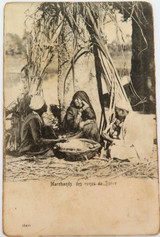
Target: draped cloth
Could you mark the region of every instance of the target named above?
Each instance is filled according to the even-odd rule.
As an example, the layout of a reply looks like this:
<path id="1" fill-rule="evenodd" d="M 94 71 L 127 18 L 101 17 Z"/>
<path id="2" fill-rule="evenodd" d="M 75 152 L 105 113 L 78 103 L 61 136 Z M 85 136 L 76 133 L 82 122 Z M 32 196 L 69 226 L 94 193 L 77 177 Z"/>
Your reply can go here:
<path id="1" fill-rule="evenodd" d="M 71 103 L 68 109 L 64 118 L 63 125 L 64 130 L 68 133 L 70 132 L 74 134 L 80 133 L 78 137 L 90 139 L 100 142 L 100 137 L 96 121 L 96 117 L 95 112 L 90 102 L 88 95 L 83 91 L 77 91 L 74 95 L 72 99 Z M 88 107 L 87 108 L 83 110 L 83 106 L 82 108 L 76 107 L 74 102 L 77 98 L 81 99 L 81 100 L 86 102 L 88 105 Z M 86 121 L 87 123 L 82 127 L 84 128 L 80 128 L 80 122 L 83 122 L 81 121 Z M 81 115 L 78 121 L 77 119 L 79 117 L 77 117 L 80 112 L 81 114 Z"/>
<path id="2" fill-rule="evenodd" d="M 45 154 L 45 158 L 46 156 L 46 151 L 47 153 L 50 149 L 50 145 L 47 145 L 43 143 L 41 139 L 43 138 L 43 131 L 45 127 L 42 119 L 39 115 L 39 114 L 34 111 L 32 111 L 25 119 L 23 123 L 22 122 L 21 133 L 21 144 L 19 150 L 19 154 L 25 154 L 36 155 Z M 52 149 L 49 155 L 50 156 L 54 155 Z"/>

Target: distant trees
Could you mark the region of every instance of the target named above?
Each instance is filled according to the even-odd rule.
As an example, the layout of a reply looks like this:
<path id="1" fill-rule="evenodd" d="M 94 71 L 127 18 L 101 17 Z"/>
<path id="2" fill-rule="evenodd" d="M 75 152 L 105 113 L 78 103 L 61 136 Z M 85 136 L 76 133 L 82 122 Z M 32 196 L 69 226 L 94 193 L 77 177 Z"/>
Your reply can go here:
<path id="1" fill-rule="evenodd" d="M 131 43 L 127 43 L 124 45 L 120 44 L 119 45 L 115 39 L 112 43 L 108 43 L 108 49 L 112 57 L 113 55 L 113 57 L 116 56 L 122 55 L 122 49 L 124 53 L 127 52 L 131 52 L 132 50 L 132 45 Z"/>
<path id="2" fill-rule="evenodd" d="M 25 51 L 25 47 L 23 41 L 22 37 L 21 39 L 17 34 L 7 33 L 6 36 L 6 38 L 5 51 L 7 55 L 12 55 L 23 54 Z"/>

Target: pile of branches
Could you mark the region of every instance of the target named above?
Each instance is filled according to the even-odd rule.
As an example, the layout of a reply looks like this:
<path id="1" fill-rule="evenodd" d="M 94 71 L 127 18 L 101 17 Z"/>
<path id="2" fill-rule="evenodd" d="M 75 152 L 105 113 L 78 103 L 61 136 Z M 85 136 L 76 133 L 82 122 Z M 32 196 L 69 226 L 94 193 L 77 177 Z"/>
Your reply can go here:
<path id="1" fill-rule="evenodd" d="M 100 178 L 106 178 L 110 180 L 115 179 L 120 177 L 137 178 L 150 178 L 152 179 L 157 178 L 157 164 L 152 162 L 143 163 L 139 163 L 123 162 L 119 160 L 115 161 L 114 159 L 108 160 L 110 161 L 105 160 L 105 161 L 99 159 L 98 161 L 94 160 L 91 162 L 84 162 L 84 165 L 79 169 L 77 171 L 79 178 L 86 179 L 95 177 Z"/>
<path id="2" fill-rule="evenodd" d="M 16 181 L 37 180 L 47 178 L 52 178 L 55 180 L 64 180 L 68 178 L 72 178 L 80 180 L 95 179 L 99 180 L 100 179 L 110 181 L 122 177 L 130 178 L 153 179 L 157 178 L 158 175 L 157 170 L 157 163 L 155 162 L 136 163 L 126 162 L 120 160 L 112 159 L 109 160 L 100 158 L 98 156 L 91 160 L 82 162 L 81 161 L 73 162 L 66 161 L 62 159 L 59 159 L 55 157 L 51 157 L 45 158 L 42 157 L 38 159 L 35 157 L 24 157 L 26 156 L 21 157 L 13 158 L 9 156 L 6 156 L 6 166 L 5 179 L 11 181 Z"/>
<path id="3" fill-rule="evenodd" d="M 134 178 L 150 178 L 152 179 L 157 177 L 157 165 L 151 162 L 143 163 L 122 162 L 115 164 L 117 163 L 112 162 L 110 166 L 109 167 L 108 174 L 111 178 L 112 179 L 123 176 L 123 177 Z"/>

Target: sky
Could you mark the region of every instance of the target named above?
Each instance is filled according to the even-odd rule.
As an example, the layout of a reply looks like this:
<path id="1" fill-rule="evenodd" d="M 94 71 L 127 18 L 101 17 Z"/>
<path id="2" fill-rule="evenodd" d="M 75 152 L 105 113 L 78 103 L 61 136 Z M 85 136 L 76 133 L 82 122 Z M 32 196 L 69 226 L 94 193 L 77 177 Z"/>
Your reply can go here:
<path id="1" fill-rule="evenodd" d="M 22 37 L 25 29 L 25 24 L 24 24 L 27 14 L 33 13 L 36 8 L 38 5 L 38 3 L 34 3 L 28 2 L 29 3 L 24 3 L 20 2 L 22 3 L 8 3 L 5 8 L 5 33 L 10 33 L 17 34 L 21 37 Z M 105 24 L 105 31 L 107 36 L 108 42 L 109 43 L 110 43 L 114 40 L 117 40 L 117 37 L 115 33 L 116 31 L 116 27 L 113 22 L 112 22 Z M 133 34 L 132 33 L 131 21 L 125 22 L 120 22 L 121 16 L 120 14 L 117 14 L 117 19 L 119 22 L 119 24 L 118 24 L 124 35 L 124 36 L 129 35 Z M 126 41 L 126 42 L 131 39 L 125 37 Z M 114 32 L 112 35 L 111 32 Z"/>
<path id="2" fill-rule="evenodd" d="M 33 3 L 27 2 L 29 3 L 24 3 L 20 2 L 22 3 L 10 3 L 6 4 L 5 9 L 5 25 L 4 30 L 5 28 L 5 33 L 8 33 L 17 34 L 21 37 L 22 37 L 25 29 L 25 25 L 24 23 L 26 19 L 27 14 L 32 13 L 35 9 L 38 4 L 39 3 Z"/>

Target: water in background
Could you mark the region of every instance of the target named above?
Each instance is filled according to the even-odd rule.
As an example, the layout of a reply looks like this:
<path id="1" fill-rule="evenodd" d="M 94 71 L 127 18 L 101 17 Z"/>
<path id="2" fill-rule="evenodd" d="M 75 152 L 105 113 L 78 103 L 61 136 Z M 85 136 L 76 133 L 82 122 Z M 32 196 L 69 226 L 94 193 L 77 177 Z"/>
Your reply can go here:
<path id="1" fill-rule="evenodd" d="M 17 99 L 18 95 L 20 95 L 22 91 L 23 86 L 21 69 L 26 65 L 26 61 L 25 56 L 20 55 L 16 55 L 12 56 L 8 54 L 5 58 L 4 82 L 4 91 L 5 107 L 6 107 L 15 100 Z M 55 59 L 49 66 L 47 70 L 47 74 L 44 80 L 43 81 L 43 86 L 42 84 L 44 95 L 44 100 L 45 98 L 47 104 L 58 104 L 57 91 L 55 88 L 57 88 L 57 78 L 58 74 L 57 72 L 58 66 L 57 57 L 55 57 Z"/>

